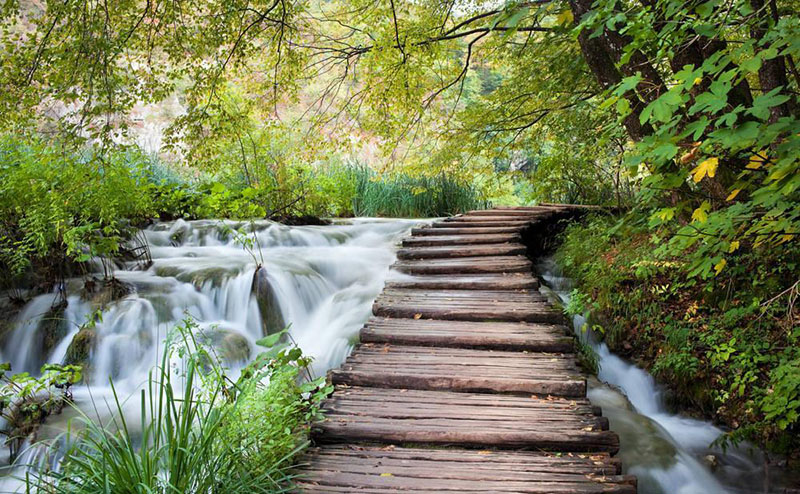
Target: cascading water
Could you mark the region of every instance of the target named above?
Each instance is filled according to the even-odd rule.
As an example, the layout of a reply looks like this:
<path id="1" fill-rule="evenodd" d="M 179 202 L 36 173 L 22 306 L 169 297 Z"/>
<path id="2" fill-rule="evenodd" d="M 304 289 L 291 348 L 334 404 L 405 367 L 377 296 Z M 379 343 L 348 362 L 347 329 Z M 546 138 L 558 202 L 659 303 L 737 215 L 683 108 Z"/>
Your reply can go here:
<path id="1" fill-rule="evenodd" d="M 576 335 L 593 349 L 598 359 L 599 369 L 597 378 L 589 381 L 588 397 L 594 405 L 600 406 L 610 422 L 610 428 L 620 435 L 620 455 L 627 473 L 638 476 L 638 494 L 718 494 L 784 492 L 777 477 L 767 485 L 761 454 L 745 446 L 723 450 L 710 445 L 724 432 L 712 424 L 669 412 L 662 399 L 662 391 L 649 373 L 615 356 L 604 343 L 598 341 L 591 332 L 584 329 L 586 318 L 576 315 L 573 322 Z M 562 276 L 559 267 L 548 257 L 539 263 L 538 270 L 546 285 L 542 291 L 552 290 L 552 294 L 565 304 L 569 302 L 572 281 Z"/>
<path id="2" fill-rule="evenodd" d="M 114 278 L 131 293 L 110 303 L 104 290 L 87 295 L 82 280 L 70 280 L 50 293 L 33 298 L 21 311 L 15 328 L 7 338 L 1 353 L 11 359 L 13 372 L 37 372 L 44 362 L 62 363 L 75 355 L 88 356 L 83 363 L 91 384 L 73 389 L 77 407 L 93 411 L 93 403 L 110 398 L 109 377 L 121 397 L 132 395 L 147 382 L 149 371 L 158 363 L 165 334 L 189 314 L 230 365 L 243 364 L 256 353 L 255 340 L 288 324 L 292 338 L 314 361 L 312 371 L 319 376 L 344 360 L 371 311 L 371 304 L 382 288 L 395 256 L 395 244 L 418 221 L 404 220 L 357 219 L 341 225 L 290 227 L 264 221 L 244 224 L 209 220 L 159 223 L 144 231 L 154 262 L 144 270 L 134 262 L 114 272 Z M 50 437 L 64 429 L 68 413 L 50 418 L 39 436 Z M 103 308 L 89 339 L 78 336 L 82 326 L 102 304 Z M 231 227 L 247 230 L 247 234 L 233 234 Z M 257 298 L 254 288 L 267 291 Z M 9 485 L 0 488 L 8 493 Z"/>

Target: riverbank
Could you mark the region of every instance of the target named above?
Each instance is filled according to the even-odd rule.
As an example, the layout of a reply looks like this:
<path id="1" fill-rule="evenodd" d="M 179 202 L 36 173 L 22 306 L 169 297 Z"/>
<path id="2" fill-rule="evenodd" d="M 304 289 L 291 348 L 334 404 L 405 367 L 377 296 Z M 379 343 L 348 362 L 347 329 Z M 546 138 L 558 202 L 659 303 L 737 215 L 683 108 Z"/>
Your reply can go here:
<path id="1" fill-rule="evenodd" d="M 646 369 L 668 388 L 664 401 L 673 409 L 714 420 L 727 431 L 716 441 L 723 445 L 749 441 L 773 455 L 766 460 L 778 466 L 787 465 L 796 470 L 800 443 L 796 430 L 800 405 L 800 353 L 791 288 L 793 267 L 798 258 L 796 250 L 785 249 L 781 252 L 739 255 L 731 266 L 716 276 L 704 279 L 690 274 L 683 259 L 658 255 L 656 248 L 665 234 L 619 222 L 616 218 L 595 215 L 583 223 L 571 225 L 563 235 L 563 243 L 556 254 L 556 260 L 577 283 L 567 308 L 577 315 L 591 310 L 588 328 L 601 337 L 610 350 Z"/>

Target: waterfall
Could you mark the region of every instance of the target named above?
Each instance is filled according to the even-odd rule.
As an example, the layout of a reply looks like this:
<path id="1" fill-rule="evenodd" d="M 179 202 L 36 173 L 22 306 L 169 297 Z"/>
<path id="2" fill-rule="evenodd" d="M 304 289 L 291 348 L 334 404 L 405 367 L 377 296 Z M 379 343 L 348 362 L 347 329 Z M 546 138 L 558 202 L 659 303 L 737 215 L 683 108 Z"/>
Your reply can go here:
<path id="1" fill-rule="evenodd" d="M 13 332 L 5 338 L 2 355 L 10 357 L 13 371 L 37 373 L 43 363 L 64 363 L 70 355 L 88 355 L 83 364 L 90 383 L 73 389 L 76 404 L 82 409 L 95 411 L 93 404 L 110 398 L 109 377 L 121 397 L 133 396 L 146 383 L 151 369 L 159 362 L 166 333 L 189 314 L 234 369 L 248 361 L 258 351 L 254 343 L 268 331 L 283 329 L 266 327 L 278 320 L 290 326 L 289 335 L 314 360 L 312 370 L 318 376 L 340 363 L 348 354 L 394 262 L 396 243 L 419 221 L 403 220 L 359 219 L 338 225 L 288 227 L 267 221 L 239 222 L 205 220 L 158 223 L 142 231 L 151 248 L 152 264 L 145 269 L 134 262 L 112 273 L 128 294 L 112 301 L 103 287 L 88 294 L 83 280 L 69 280 L 49 293 L 33 298 L 19 313 Z M 257 265 L 275 299 L 269 314 L 262 314 L 253 289 Z M 40 438 L 52 438 L 65 429 L 66 417 L 51 417 L 39 433 Z M 78 348 L 80 326 L 94 318 L 98 309 L 102 311 L 83 350 Z M 237 239 L 230 228 L 247 231 Z M 27 458 L 39 453 L 29 452 Z"/>

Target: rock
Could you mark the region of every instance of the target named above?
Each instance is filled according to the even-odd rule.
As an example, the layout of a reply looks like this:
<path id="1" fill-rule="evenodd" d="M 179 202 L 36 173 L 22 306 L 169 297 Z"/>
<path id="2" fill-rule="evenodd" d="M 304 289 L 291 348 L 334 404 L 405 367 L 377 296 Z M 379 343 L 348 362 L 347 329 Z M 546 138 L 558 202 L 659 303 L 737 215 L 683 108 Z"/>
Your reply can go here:
<path id="1" fill-rule="evenodd" d="M 229 332 L 223 338 L 220 347 L 220 353 L 227 363 L 245 363 L 250 360 L 251 352 L 251 348 L 247 339 L 243 336 L 237 333 Z"/>
<path id="2" fill-rule="evenodd" d="M 68 332 L 67 322 L 64 318 L 64 312 L 67 306 L 66 300 L 61 300 L 51 307 L 42 319 L 37 331 L 40 335 L 41 347 L 41 358 L 45 360 L 50 353 L 66 336 Z M 40 363 L 44 364 L 44 360 Z"/>
<path id="3" fill-rule="evenodd" d="M 285 328 L 286 324 L 280 309 L 277 296 L 268 279 L 266 268 L 260 267 L 255 272 L 252 285 L 252 291 L 256 297 L 261 315 L 263 333 L 266 335 L 277 333 Z"/>
<path id="4" fill-rule="evenodd" d="M 180 273 L 175 277 L 179 280 L 188 283 L 192 283 L 195 287 L 200 288 L 210 281 L 215 288 L 220 286 L 235 273 L 231 268 L 222 266 L 214 266 L 192 271 L 187 271 Z"/>
<path id="5" fill-rule="evenodd" d="M 332 223 L 329 219 L 325 219 L 310 215 L 303 215 L 299 216 L 289 215 L 287 216 L 283 216 L 276 218 L 276 221 L 289 226 L 298 226 L 315 225 L 313 226 L 329 225 Z"/>
<path id="6" fill-rule="evenodd" d="M 85 281 L 82 295 L 84 299 L 92 302 L 93 306 L 103 308 L 112 302 L 116 301 L 134 292 L 135 288 L 130 284 L 122 281 L 116 278 L 98 279 L 94 277 L 90 277 Z"/>
<path id="7" fill-rule="evenodd" d="M 250 360 L 251 354 L 251 347 L 248 339 L 237 331 L 216 327 L 202 331 L 202 343 L 213 349 L 226 364 L 238 364 L 245 363 Z"/>
<path id="8" fill-rule="evenodd" d="M 74 336 L 66 352 L 65 360 L 65 364 L 70 365 L 82 365 L 84 368 L 84 375 L 87 374 L 86 369 L 88 365 L 91 354 L 96 345 L 97 335 L 95 329 L 83 328 Z"/>

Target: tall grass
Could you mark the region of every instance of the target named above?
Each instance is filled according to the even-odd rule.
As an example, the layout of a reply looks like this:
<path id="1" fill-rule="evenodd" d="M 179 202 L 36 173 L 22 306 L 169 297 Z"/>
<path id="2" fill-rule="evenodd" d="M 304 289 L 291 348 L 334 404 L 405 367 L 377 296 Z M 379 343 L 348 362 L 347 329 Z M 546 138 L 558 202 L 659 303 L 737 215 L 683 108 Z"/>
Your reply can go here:
<path id="1" fill-rule="evenodd" d="M 41 472 L 28 479 L 29 492 L 57 494 L 213 494 L 217 493 L 246 494 L 290 492 L 295 455 L 307 444 L 307 424 L 318 415 L 318 405 L 326 391 L 319 391 L 320 382 L 302 384 L 299 375 L 311 360 L 301 356 L 298 348 L 280 350 L 260 355 L 235 382 L 226 377 L 213 350 L 199 347 L 191 333 L 198 328 L 188 319 L 183 329 L 184 345 L 172 345 L 165 351 L 160 365 L 152 372 L 146 390 L 142 390 L 138 424 L 130 423 L 125 414 L 125 404 L 112 385 L 114 410 L 113 418 L 108 423 L 82 415 L 80 432 L 66 441 L 70 446 L 57 471 Z M 182 372 L 176 372 L 175 359 L 181 362 Z"/>
<path id="2" fill-rule="evenodd" d="M 417 217 L 427 217 L 446 216 L 460 213 L 473 209 L 483 208 L 488 205 L 487 201 L 480 199 L 480 194 L 475 186 L 445 174 L 418 177 L 401 174 L 388 177 L 382 177 L 366 167 L 356 167 L 353 172 L 356 183 L 356 191 L 353 200 L 353 211 L 356 216 Z"/>

